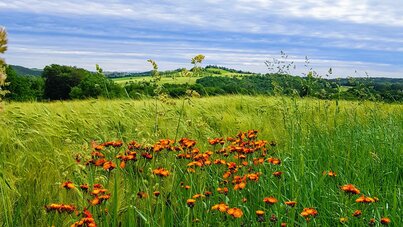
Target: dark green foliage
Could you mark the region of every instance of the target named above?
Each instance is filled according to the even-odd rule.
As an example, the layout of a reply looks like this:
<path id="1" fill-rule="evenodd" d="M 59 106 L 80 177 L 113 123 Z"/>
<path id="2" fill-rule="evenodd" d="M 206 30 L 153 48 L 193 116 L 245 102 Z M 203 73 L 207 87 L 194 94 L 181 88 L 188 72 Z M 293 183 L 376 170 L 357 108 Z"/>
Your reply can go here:
<path id="1" fill-rule="evenodd" d="M 63 100 L 70 99 L 70 93 L 72 88 L 80 84 L 80 82 L 91 74 L 87 70 L 69 66 L 64 66 L 53 64 L 50 66 L 46 66 L 42 75 L 45 80 L 45 90 L 44 94 L 45 98 L 52 100 Z"/>
<path id="2" fill-rule="evenodd" d="M 38 69 L 34 69 L 28 68 L 21 66 L 14 65 L 10 65 L 16 72 L 18 75 L 25 76 L 41 76 L 43 71 L 44 70 Z"/>
<path id="3" fill-rule="evenodd" d="M 44 86 L 44 81 L 41 77 L 23 76 L 18 75 L 16 71 L 11 66 L 7 66 L 6 69 L 7 78 L 6 82 L 9 82 L 8 90 L 11 92 L 6 95 L 7 100 L 8 99 L 19 101 L 25 101 L 40 100 L 43 98 Z"/>

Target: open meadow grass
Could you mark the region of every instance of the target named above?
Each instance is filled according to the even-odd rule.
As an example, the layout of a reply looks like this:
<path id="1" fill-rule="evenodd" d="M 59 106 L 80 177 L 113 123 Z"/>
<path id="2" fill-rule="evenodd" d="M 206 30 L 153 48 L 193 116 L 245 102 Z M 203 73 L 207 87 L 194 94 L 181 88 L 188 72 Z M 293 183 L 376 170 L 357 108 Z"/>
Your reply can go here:
<path id="1" fill-rule="evenodd" d="M 161 77 L 161 80 L 157 83 L 162 84 L 168 83 L 171 84 L 184 84 L 186 83 L 193 84 L 197 82 L 195 81 L 201 77 L 173 77 Z M 115 78 L 112 80 L 119 84 L 123 84 L 131 82 L 150 82 L 152 81 L 152 77 L 150 76 L 143 76 L 139 77 L 127 77 Z"/>
<path id="2" fill-rule="evenodd" d="M 257 96 L 224 96 L 220 97 L 194 98 L 187 102 L 178 128 L 182 100 L 172 100 L 169 104 L 158 102 L 158 114 L 155 113 L 155 100 L 96 100 L 43 103 L 9 103 L 0 118 L 0 226 L 92 226 L 94 222 L 98 226 L 279 226 L 284 222 L 289 226 L 336 226 L 345 224 L 351 226 L 380 225 L 389 221 L 392 226 L 402 225 L 403 129 L 403 106 L 399 104 L 387 104 L 368 102 L 356 102 Z M 177 143 L 170 141 L 176 138 L 186 138 Z"/>

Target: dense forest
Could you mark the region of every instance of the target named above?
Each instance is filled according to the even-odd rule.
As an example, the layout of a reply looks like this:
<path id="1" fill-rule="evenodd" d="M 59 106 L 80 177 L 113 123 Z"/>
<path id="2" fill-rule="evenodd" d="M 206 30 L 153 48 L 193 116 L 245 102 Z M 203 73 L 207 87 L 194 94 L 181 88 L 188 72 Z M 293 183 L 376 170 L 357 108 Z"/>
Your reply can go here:
<path id="1" fill-rule="evenodd" d="M 155 96 L 163 93 L 175 98 L 187 95 L 191 91 L 199 96 L 209 96 L 231 94 L 266 95 L 280 95 L 304 97 L 313 97 L 325 99 L 367 100 L 389 102 L 403 102 L 403 79 L 379 78 L 358 78 L 336 79 L 325 79 L 311 76 L 301 77 L 279 73 L 265 74 L 257 74 L 229 69 L 224 67 L 210 66 L 204 67 L 195 84 L 175 84 L 171 83 L 159 84 L 155 82 L 129 82 L 125 84 L 118 84 L 109 78 L 120 75 L 104 73 L 99 67 L 95 73 L 81 68 L 53 64 L 45 67 L 42 71 L 38 70 L 28 71 L 22 67 L 10 66 L 6 68 L 8 87 L 10 93 L 6 95 L 6 99 L 16 101 L 33 101 L 62 100 L 96 98 L 131 98 L 136 99 Z M 178 76 L 183 69 L 160 72 L 160 76 L 170 77 L 174 75 Z M 148 76 L 152 72 L 144 72 L 128 75 Z M 233 75 L 220 75 L 222 71 L 233 73 L 238 73 Z"/>

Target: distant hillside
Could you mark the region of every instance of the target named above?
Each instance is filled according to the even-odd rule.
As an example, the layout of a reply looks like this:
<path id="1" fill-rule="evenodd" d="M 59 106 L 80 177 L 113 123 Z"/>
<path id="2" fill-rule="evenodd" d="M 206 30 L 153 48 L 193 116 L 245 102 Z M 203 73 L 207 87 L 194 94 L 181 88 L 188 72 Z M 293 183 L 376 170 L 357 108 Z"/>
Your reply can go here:
<path id="1" fill-rule="evenodd" d="M 14 65 L 10 65 L 18 75 L 29 76 L 41 76 L 41 75 L 43 71 L 42 69 L 34 69 L 28 68 L 21 66 Z"/>

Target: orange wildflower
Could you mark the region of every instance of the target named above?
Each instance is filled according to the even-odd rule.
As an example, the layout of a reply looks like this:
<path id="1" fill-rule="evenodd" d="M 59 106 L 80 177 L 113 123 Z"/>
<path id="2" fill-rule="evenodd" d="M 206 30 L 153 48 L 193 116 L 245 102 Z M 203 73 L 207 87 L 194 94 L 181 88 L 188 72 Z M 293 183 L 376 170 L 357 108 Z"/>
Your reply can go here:
<path id="1" fill-rule="evenodd" d="M 204 194 L 207 198 L 208 197 L 212 195 L 212 192 L 211 191 L 208 191 L 204 192 Z"/>
<path id="2" fill-rule="evenodd" d="M 234 190 L 241 190 L 245 188 L 246 187 L 246 183 L 244 182 L 240 182 L 242 183 L 237 184 L 234 186 Z"/>
<path id="3" fill-rule="evenodd" d="M 99 198 L 97 197 L 93 198 L 90 202 L 90 204 L 94 206 L 100 204 L 101 202 Z"/>
<path id="4" fill-rule="evenodd" d="M 71 227 L 80 227 L 84 226 L 91 227 L 96 227 L 96 224 L 94 219 L 92 215 L 88 210 L 84 209 L 83 216 L 80 220 L 72 224 Z"/>
<path id="5" fill-rule="evenodd" d="M 75 185 L 70 181 L 66 181 L 68 182 L 64 182 L 61 186 L 64 187 L 64 188 L 69 190 L 75 188 Z"/>
<path id="6" fill-rule="evenodd" d="M 137 197 L 140 199 L 147 198 L 148 196 L 148 194 L 146 192 L 140 191 L 137 193 Z"/>
<path id="7" fill-rule="evenodd" d="M 80 187 L 82 190 L 87 192 L 89 188 L 90 187 L 86 184 L 82 184 L 84 185 L 80 185 Z"/>
<path id="8" fill-rule="evenodd" d="M 282 222 L 280 226 L 282 227 L 286 227 L 287 225 L 287 223 L 286 222 Z"/>
<path id="9" fill-rule="evenodd" d="M 356 199 L 356 202 L 359 203 L 373 203 L 378 201 L 379 200 L 375 197 L 373 198 L 369 197 L 365 197 L 364 195 L 361 195 L 360 197 Z"/>
<path id="10" fill-rule="evenodd" d="M 382 217 L 380 221 L 382 223 L 380 224 L 387 225 L 391 223 L 391 222 L 390 218 L 384 217 Z"/>
<path id="11" fill-rule="evenodd" d="M 357 217 L 358 217 L 362 215 L 362 211 L 360 210 L 355 210 L 353 214 L 352 215 L 352 216 Z"/>
<path id="12" fill-rule="evenodd" d="M 268 204 L 272 205 L 278 202 L 278 200 L 274 197 L 266 197 L 262 200 L 267 204 Z"/>
<path id="13" fill-rule="evenodd" d="M 196 200 L 194 199 L 188 199 L 187 202 L 188 207 L 193 208 L 195 204 Z"/>
<path id="14" fill-rule="evenodd" d="M 228 214 L 235 218 L 239 218 L 243 216 L 243 213 L 241 209 L 237 208 L 231 208 L 227 210 L 227 214 Z"/>
<path id="15" fill-rule="evenodd" d="M 153 170 L 153 174 L 154 174 L 161 177 L 165 177 L 169 176 L 170 172 L 169 174 L 169 171 L 163 168 L 158 168 Z"/>
<path id="16" fill-rule="evenodd" d="M 194 194 L 196 195 L 192 196 L 193 199 L 203 198 L 206 196 L 202 194 Z"/>
<path id="17" fill-rule="evenodd" d="M 52 204 L 45 206 L 45 208 L 47 212 L 56 211 L 59 213 L 65 212 L 70 213 L 74 212 L 76 208 L 72 205 L 56 204 Z"/>
<path id="18" fill-rule="evenodd" d="M 263 164 L 264 163 L 264 159 L 262 158 L 254 158 L 253 160 L 253 164 L 256 165 Z"/>
<path id="19" fill-rule="evenodd" d="M 215 205 L 210 209 L 215 210 L 219 210 L 221 212 L 226 212 L 228 210 L 229 206 L 224 203 L 220 203 Z"/>
<path id="20" fill-rule="evenodd" d="M 323 173 L 321 174 L 326 175 L 332 177 L 336 177 L 337 175 L 334 171 L 330 170 L 328 171 L 323 171 Z"/>
<path id="21" fill-rule="evenodd" d="M 280 165 L 281 164 L 281 160 L 277 158 L 271 157 L 267 159 L 268 162 L 274 165 Z"/>
<path id="22" fill-rule="evenodd" d="M 110 171 L 114 169 L 115 167 L 116 169 L 116 164 L 111 161 L 107 162 L 106 161 L 103 165 L 103 169 L 107 171 Z"/>
<path id="23" fill-rule="evenodd" d="M 153 155 L 147 152 L 145 152 L 140 155 L 146 159 L 151 160 L 153 157 Z"/>
<path id="24" fill-rule="evenodd" d="M 160 193 L 159 191 L 156 191 L 153 193 L 155 197 L 159 197 Z"/>
<path id="25" fill-rule="evenodd" d="M 293 207 L 298 203 L 295 201 L 286 201 L 285 204 L 288 206 Z"/>
<path id="26" fill-rule="evenodd" d="M 274 171 L 273 176 L 280 178 L 283 173 L 284 172 L 278 171 L 276 172 L 275 173 Z"/>
<path id="27" fill-rule="evenodd" d="M 107 162 L 105 159 L 97 159 L 99 160 L 96 160 L 92 163 L 96 166 L 100 166 Z"/>
<path id="28" fill-rule="evenodd" d="M 301 216 L 302 216 L 307 220 L 309 220 L 310 217 L 315 217 L 318 213 L 316 209 L 312 208 L 304 208 L 302 212 L 301 211 Z"/>
<path id="29" fill-rule="evenodd" d="M 217 191 L 222 194 L 227 194 L 228 192 L 228 188 L 226 187 L 222 188 L 217 188 Z"/>
<path id="30" fill-rule="evenodd" d="M 244 197 L 242 200 L 243 203 L 246 203 L 247 202 L 247 198 Z"/>
<path id="31" fill-rule="evenodd" d="M 343 186 L 342 185 L 341 190 L 342 190 L 347 193 L 355 194 L 359 194 L 360 192 L 360 190 L 353 185 L 352 184 L 348 184 Z"/>

